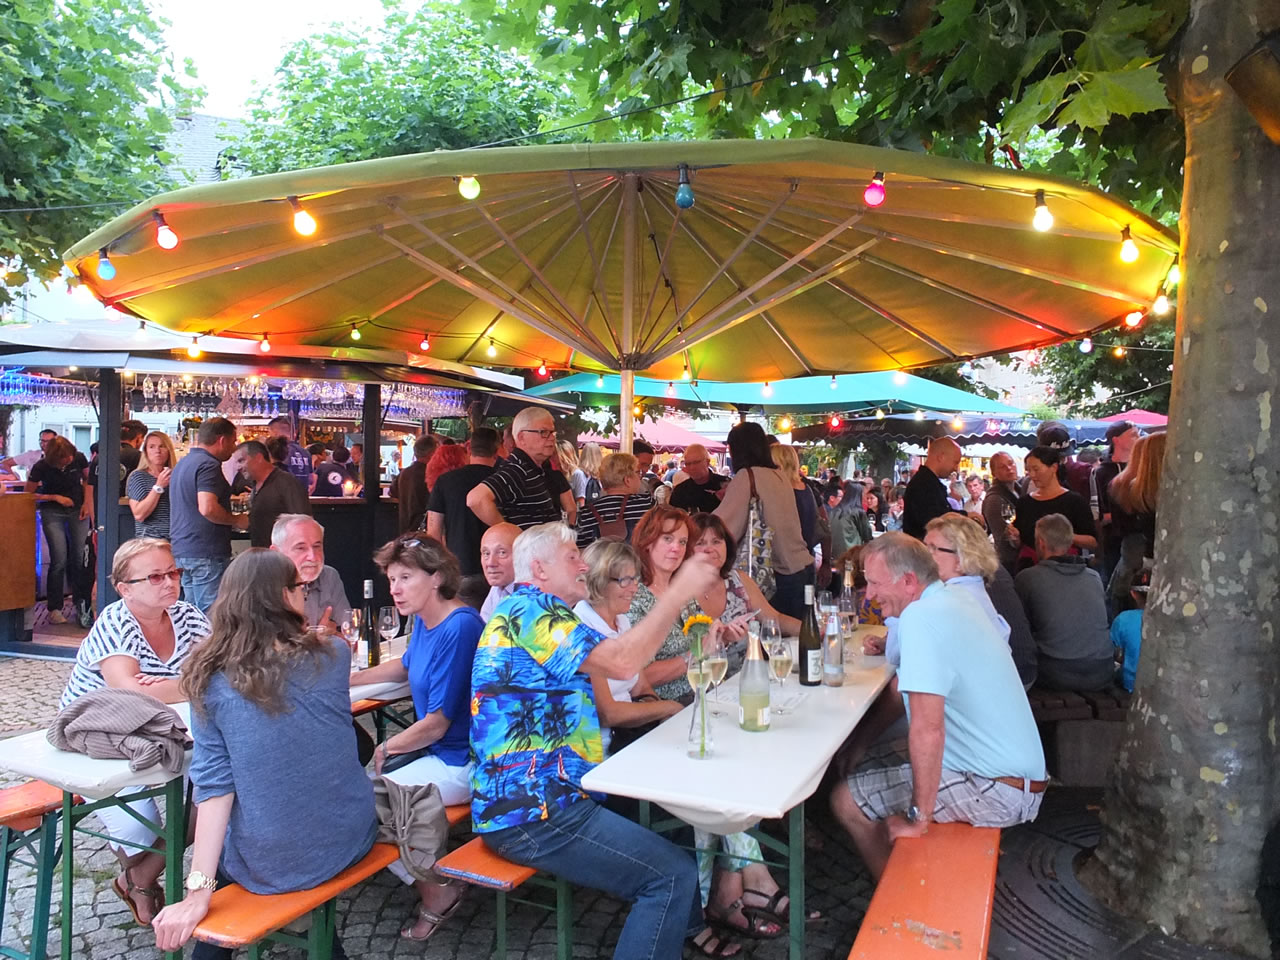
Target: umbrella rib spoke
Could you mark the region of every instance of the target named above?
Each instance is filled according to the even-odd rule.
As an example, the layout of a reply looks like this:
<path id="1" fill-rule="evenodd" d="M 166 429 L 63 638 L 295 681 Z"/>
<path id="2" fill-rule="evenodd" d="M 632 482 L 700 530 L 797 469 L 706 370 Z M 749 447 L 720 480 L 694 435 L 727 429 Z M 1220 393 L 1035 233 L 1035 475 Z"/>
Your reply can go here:
<path id="1" fill-rule="evenodd" d="M 667 303 L 673 302 L 675 289 L 667 272 L 668 256 L 679 227 L 680 213 L 678 209 L 672 218 L 665 243 L 660 252 L 656 250 L 655 226 L 648 204 L 644 201 L 645 194 L 641 194 L 641 210 L 644 215 L 649 234 L 658 255 L 657 268 L 652 286 L 646 303 L 640 318 L 640 333 L 636 340 L 636 352 L 644 352 L 649 336 L 657 326 Z M 660 311 L 654 316 L 653 310 L 660 284 L 665 283 L 670 295 Z M 654 193 L 649 189 L 648 194 Z"/>
<path id="2" fill-rule="evenodd" d="M 603 268 L 601 257 L 596 252 L 589 226 L 589 217 L 584 211 L 581 200 L 581 194 L 573 172 L 567 170 L 573 204 L 576 209 L 590 260 L 593 266 L 592 299 L 596 300 L 614 345 L 615 351 L 620 353 L 621 349 L 615 330 L 615 325 L 606 301 L 596 297 L 596 292 L 599 287 Z M 611 178 L 608 185 L 612 192 L 617 192 L 617 181 Z M 620 210 L 619 204 L 619 211 L 615 212 L 614 226 L 609 230 L 611 238 Z M 604 205 L 604 199 L 592 211 L 592 215 Z M 589 311 L 587 309 L 582 316 L 585 324 Z"/>

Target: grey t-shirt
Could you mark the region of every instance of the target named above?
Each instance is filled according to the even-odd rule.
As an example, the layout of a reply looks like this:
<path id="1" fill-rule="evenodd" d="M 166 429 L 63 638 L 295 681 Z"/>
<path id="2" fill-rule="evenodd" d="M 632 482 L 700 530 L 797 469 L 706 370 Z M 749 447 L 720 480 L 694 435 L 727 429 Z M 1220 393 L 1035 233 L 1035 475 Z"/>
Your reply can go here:
<path id="1" fill-rule="evenodd" d="M 1110 640 L 1103 587 L 1099 575 L 1079 558 L 1069 556 L 1049 558 L 1019 573 L 1014 581 L 1017 594 L 1023 603 L 1040 656 L 1061 660 L 1109 661 L 1114 655 Z"/>
<path id="2" fill-rule="evenodd" d="M 212 523 L 198 511 L 198 492 L 213 493 L 222 507 L 230 512 L 230 487 L 223 474 L 221 462 L 204 448 L 194 447 L 173 469 L 169 486 L 170 516 L 170 538 L 175 558 L 222 558 L 231 556 L 231 526 Z"/>
<path id="3" fill-rule="evenodd" d="M 325 565 L 316 579 L 305 587 L 304 614 L 309 625 L 313 626 L 317 624 L 326 607 L 332 607 L 332 619 L 339 625 L 350 616 L 351 608 L 341 578 L 335 568 Z"/>
<path id="4" fill-rule="evenodd" d="M 220 865 L 230 878 L 255 894 L 275 894 L 311 888 L 325 881 L 363 857 L 372 847 L 377 829 L 372 783 L 359 763 L 348 698 L 350 654 L 340 637 L 328 640 L 331 651 L 299 656 L 286 676 L 283 712 L 272 714 L 241 696 L 221 672 L 213 677 L 203 699 L 204 712 L 192 707 L 192 730 L 194 745 L 190 774 L 197 804 L 233 792 L 235 796 Z"/>

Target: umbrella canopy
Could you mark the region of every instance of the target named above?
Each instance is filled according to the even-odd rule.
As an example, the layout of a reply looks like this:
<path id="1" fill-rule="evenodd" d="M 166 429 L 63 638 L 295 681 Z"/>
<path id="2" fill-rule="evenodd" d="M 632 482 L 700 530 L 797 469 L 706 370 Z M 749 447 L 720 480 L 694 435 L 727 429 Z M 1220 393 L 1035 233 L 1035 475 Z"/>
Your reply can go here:
<path id="1" fill-rule="evenodd" d="M 1019 418 L 999 417 L 949 416 L 936 411 L 921 415 L 895 415 L 882 418 L 863 417 L 844 420 L 837 429 L 825 423 L 792 430 L 792 440 L 798 443 L 827 441 L 848 444 L 864 439 L 877 439 L 895 442 L 912 442 L 944 436 L 951 436 L 962 446 L 973 444 L 996 444 L 1021 446 L 1030 449 L 1036 445 L 1036 429 L 1042 421 L 1023 416 Z M 1097 444 L 1104 442 L 1108 422 L 1088 420 L 1059 420 L 1066 428 L 1077 445 Z"/>
<path id="2" fill-rule="evenodd" d="M 657 453 L 679 453 L 692 444 L 700 444 L 713 454 L 723 453 L 728 449 L 725 443 L 709 439 L 668 421 L 656 421 L 636 425 L 635 431 L 636 437 L 649 443 Z M 578 437 L 578 445 L 594 442 L 603 447 L 617 450 L 621 444 L 619 436 L 603 437 L 593 434 L 585 434 Z"/>
<path id="3" fill-rule="evenodd" d="M 1157 426 L 1162 427 L 1167 426 L 1167 415 L 1136 408 L 1102 418 L 1101 421 L 1110 423 L 1127 421 L 1139 426 Z"/>
<path id="4" fill-rule="evenodd" d="M 905 373 L 882 372 L 821 377 L 793 378 L 764 385 L 760 383 L 635 379 L 635 397 L 652 397 L 684 406 L 761 407 L 768 413 L 804 413 L 876 408 L 984 413 L 1023 417 L 1024 411 L 974 394 Z M 526 394 L 536 397 L 565 397 L 575 394 L 583 404 L 618 404 L 622 385 L 617 375 L 575 374 L 527 389 Z"/>
<path id="5" fill-rule="evenodd" d="M 648 371 L 665 381 L 679 378 L 781 380 L 796 376 L 897 369 L 1044 345 L 1091 332 L 1151 304 L 1178 250 L 1175 233 L 1096 189 L 1054 177 L 848 143 L 785 140 L 577 144 L 434 152 L 200 185 L 155 197 L 106 224 L 66 252 L 68 266 L 103 302 L 172 330 L 320 346 L 350 344 L 353 329 L 367 345 L 413 352 L 427 339 L 431 356 L 472 364 Z M 1032 229 L 1032 215 L 1040 191 L 1056 221 L 1047 233 Z M 863 188 L 881 172 L 886 199 L 870 207 Z M 677 205 L 677 183 L 686 169 L 694 204 Z M 1137 262 L 1120 261 L 1122 232 L 1137 243 Z M 314 218 L 312 234 L 294 232 L 295 210 Z M 465 200 L 458 188 L 476 185 L 480 192 Z"/>

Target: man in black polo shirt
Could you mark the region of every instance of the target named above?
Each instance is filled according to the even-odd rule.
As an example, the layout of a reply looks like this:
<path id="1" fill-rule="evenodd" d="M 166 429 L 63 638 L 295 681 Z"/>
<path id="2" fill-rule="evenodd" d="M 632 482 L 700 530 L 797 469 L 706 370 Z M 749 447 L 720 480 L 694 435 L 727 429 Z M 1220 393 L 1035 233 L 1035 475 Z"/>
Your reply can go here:
<path id="1" fill-rule="evenodd" d="M 478 427 L 471 434 L 468 465 L 443 473 L 431 490 L 426 510 L 426 527 L 428 535 L 443 542 L 458 559 L 462 580 L 458 597 L 478 610 L 486 597 L 489 587 L 481 565 L 480 553 L 481 541 L 487 527 L 466 505 L 467 495 L 479 484 L 493 474 L 499 439 L 497 431 L 487 427 Z"/>
<path id="2" fill-rule="evenodd" d="M 562 517 L 558 490 L 552 490 L 553 478 L 546 469 L 547 462 L 554 451 L 556 438 L 554 421 L 549 411 L 531 406 L 519 412 L 512 423 L 514 446 L 505 462 L 467 494 L 466 504 L 480 520 L 489 526 L 508 521 L 523 529 L 542 523 L 559 521 Z"/>
<path id="3" fill-rule="evenodd" d="M 720 505 L 724 488 L 729 479 L 710 470 L 710 459 L 707 449 L 701 444 L 691 444 L 685 449 L 683 469 L 689 477 L 674 487 L 669 502 L 670 506 L 686 510 L 691 513 L 702 512 L 712 513 Z"/>
<path id="4" fill-rule="evenodd" d="M 951 437 L 938 437 L 931 441 L 925 462 L 916 472 L 907 485 L 904 497 L 903 532 L 923 541 L 926 523 L 935 518 L 954 511 L 947 501 L 947 491 L 943 481 L 958 467 L 962 454 L 960 447 Z"/>
<path id="5" fill-rule="evenodd" d="M 241 461 L 240 472 L 252 483 L 254 491 L 250 509 L 248 530 L 252 547 L 270 547 L 272 530 L 277 518 L 283 514 L 312 514 L 311 506 L 306 492 L 287 471 L 273 464 L 265 445 L 256 439 L 239 444 L 234 454 Z"/>

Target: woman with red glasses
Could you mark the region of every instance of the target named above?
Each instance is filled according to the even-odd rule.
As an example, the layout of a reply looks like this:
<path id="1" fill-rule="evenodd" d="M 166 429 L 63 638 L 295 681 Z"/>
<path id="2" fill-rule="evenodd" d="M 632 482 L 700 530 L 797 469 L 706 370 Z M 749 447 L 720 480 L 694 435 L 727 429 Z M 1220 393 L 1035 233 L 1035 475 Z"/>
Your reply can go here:
<path id="1" fill-rule="evenodd" d="M 210 623 L 197 607 L 179 600 L 180 578 L 168 541 L 138 537 L 122 544 L 113 558 L 111 582 L 122 598 L 105 608 L 82 643 L 59 708 L 86 694 L 105 687 L 138 691 L 170 704 L 188 699 L 179 686 L 179 671 L 196 644 L 211 633 Z M 109 836 L 135 844 L 111 843 L 124 871 L 112 884 L 116 893 L 129 907 L 137 923 L 147 926 L 164 901 L 156 882 L 166 863 L 163 852 L 137 852 L 140 847 L 161 845 L 157 834 L 121 808 L 107 808 L 97 811 Z M 135 811 L 153 823 L 162 822 L 155 799 L 141 799 L 130 804 Z"/>

